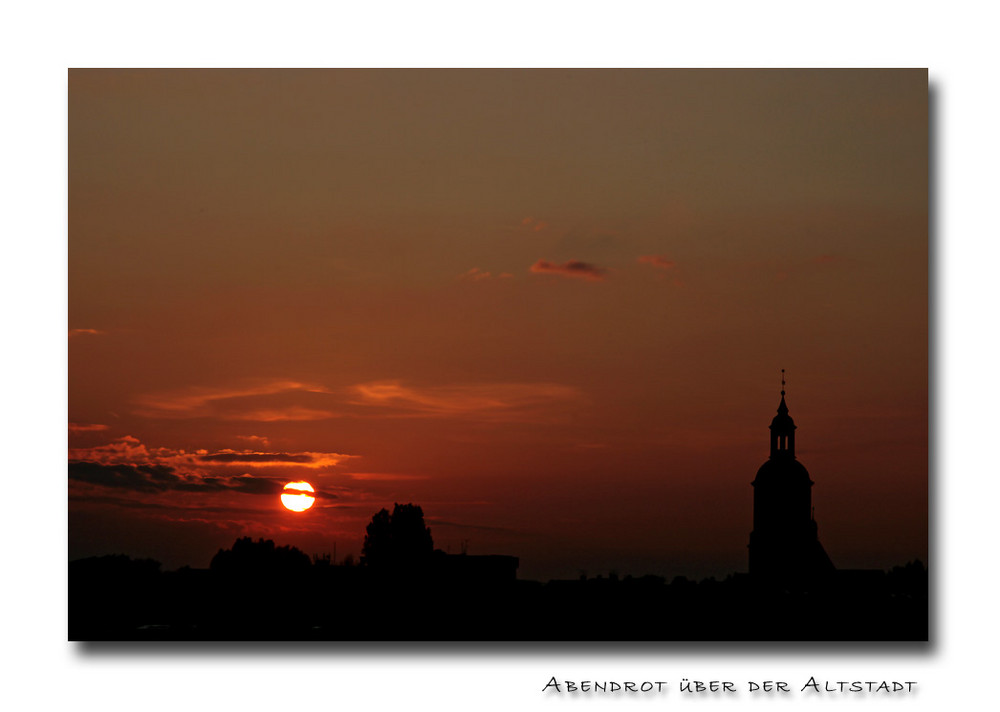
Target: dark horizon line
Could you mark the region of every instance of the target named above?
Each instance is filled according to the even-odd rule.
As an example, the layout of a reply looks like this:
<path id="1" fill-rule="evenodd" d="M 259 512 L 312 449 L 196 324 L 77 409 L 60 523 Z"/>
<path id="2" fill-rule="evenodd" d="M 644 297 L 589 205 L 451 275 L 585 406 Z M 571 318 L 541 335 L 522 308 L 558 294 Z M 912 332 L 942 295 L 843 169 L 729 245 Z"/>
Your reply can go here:
<path id="1" fill-rule="evenodd" d="M 573 578 L 550 578 L 546 580 L 530 578 L 516 578 L 516 581 L 546 583 L 550 582 L 603 580 L 610 581 L 660 579 L 666 582 L 681 580 L 697 583 L 711 581 L 723 582 L 736 577 L 749 577 L 750 573 L 745 570 L 730 571 L 718 577 L 714 574 L 697 578 L 690 578 L 683 573 L 672 576 L 647 572 L 642 574 L 627 573 L 619 574 L 617 568 L 610 568 L 605 574 L 587 575 L 586 569 L 580 568 L 580 576 Z M 134 562 L 151 562 L 157 565 L 158 573 L 176 573 L 183 570 L 198 571 L 212 571 L 211 566 L 198 567 L 186 564 L 170 569 L 163 568 L 162 562 L 152 557 L 137 557 L 121 552 L 90 555 L 68 560 L 68 564 L 91 560 L 116 558 L 123 557 Z M 338 562 L 330 560 L 320 564 L 328 554 L 306 554 L 292 545 L 279 545 L 275 545 L 296 549 L 310 558 L 309 567 L 337 567 L 351 569 L 373 569 L 360 562 L 359 557 L 352 563 L 346 563 L 347 557 Z M 929 571 L 928 563 L 918 556 L 896 564 L 879 568 L 835 568 L 836 572 L 844 573 L 867 572 L 889 573 L 915 563 Z M 520 561 L 520 557 L 509 554 L 473 554 L 463 553 L 453 554 L 435 548 L 436 555 L 451 557 L 514 559 Z"/>

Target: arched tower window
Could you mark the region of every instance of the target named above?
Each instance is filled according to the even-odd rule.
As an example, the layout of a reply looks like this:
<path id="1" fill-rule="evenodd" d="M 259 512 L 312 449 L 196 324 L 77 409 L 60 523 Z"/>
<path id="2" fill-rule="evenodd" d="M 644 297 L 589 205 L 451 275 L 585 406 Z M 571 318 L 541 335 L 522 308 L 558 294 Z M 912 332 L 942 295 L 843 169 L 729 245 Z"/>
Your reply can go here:
<path id="1" fill-rule="evenodd" d="M 788 412 L 787 406 L 785 402 L 785 391 L 781 390 L 781 401 L 775 416 L 770 426 L 770 445 L 771 457 L 795 457 L 794 446 L 794 434 L 796 427 Z"/>

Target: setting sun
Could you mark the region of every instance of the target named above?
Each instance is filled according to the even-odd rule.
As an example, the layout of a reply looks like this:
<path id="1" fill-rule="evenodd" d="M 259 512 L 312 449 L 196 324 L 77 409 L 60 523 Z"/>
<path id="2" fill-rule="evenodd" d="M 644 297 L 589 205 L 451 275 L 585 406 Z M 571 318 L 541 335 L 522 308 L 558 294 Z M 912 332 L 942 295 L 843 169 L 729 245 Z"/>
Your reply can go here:
<path id="1" fill-rule="evenodd" d="M 287 483 L 284 488 L 284 493 L 280 496 L 283 506 L 292 511 L 301 512 L 310 508 L 315 503 L 315 497 L 308 493 L 312 493 L 315 491 L 311 485 L 304 481 Z"/>

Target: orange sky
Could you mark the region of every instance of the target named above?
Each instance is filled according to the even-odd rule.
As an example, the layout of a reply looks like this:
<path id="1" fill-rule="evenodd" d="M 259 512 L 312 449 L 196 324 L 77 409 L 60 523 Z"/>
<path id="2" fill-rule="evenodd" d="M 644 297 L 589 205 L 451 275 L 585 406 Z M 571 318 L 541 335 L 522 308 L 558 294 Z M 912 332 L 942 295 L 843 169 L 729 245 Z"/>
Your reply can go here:
<path id="1" fill-rule="evenodd" d="M 201 567 L 239 535 L 263 536 L 313 552 L 357 553 L 371 514 L 397 501 L 421 504 L 438 548 L 519 555 L 524 579 L 604 573 L 706 576 L 745 570 L 754 474 L 769 452 L 767 426 L 777 407 L 783 367 L 799 458 L 810 471 L 821 541 L 838 567 L 890 566 L 927 555 L 928 192 L 926 71 L 146 71 L 72 70 L 69 78 L 70 459 L 77 462 L 70 480 L 70 557 L 119 552 Z M 283 511 L 272 485 L 302 478 L 324 495 L 304 514 Z"/>

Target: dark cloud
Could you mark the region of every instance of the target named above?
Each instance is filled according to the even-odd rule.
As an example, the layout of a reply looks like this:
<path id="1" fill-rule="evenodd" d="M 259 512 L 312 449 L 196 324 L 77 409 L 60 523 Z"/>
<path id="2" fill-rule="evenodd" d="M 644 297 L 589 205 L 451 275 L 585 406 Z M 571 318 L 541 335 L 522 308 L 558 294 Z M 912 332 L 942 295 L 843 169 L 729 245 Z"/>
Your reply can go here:
<path id="1" fill-rule="evenodd" d="M 158 510 L 171 509 L 169 505 L 119 497 L 90 495 L 70 495 L 68 500 L 72 503 L 77 502 L 91 504 L 111 504 L 128 508 L 137 509 L 154 509 Z"/>
<path id="2" fill-rule="evenodd" d="M 260 508 L 206 505 L 199 504 L 147 502 L 128 497 L 104 496 L 88 494 L 86 495 L 70 495 L 69 499 L 70 503 L 111 505 L 131 509 L 166 511 L 177 511 L 233 515 L 251 515 L 260 514 Z"/>
<path id="3" fill-rule="evenodd" d="M 143 493 L 160 493 L 168 491 L 193 492 L 232 492 L 240 494 L 274 496 L 280 494 L 288 480 L 268 477 L 257 477 L 247 474 L 229 477 L 220 477 L 189 475 L 185 477 L 178 476 L 170 466 L 158 465 L 104 464 L 87 461 L 70 461 L 69 466 L 69 479 L 110 488 L 123 489 Z M 334 499 L 338 496 L 332 492 L 317 491 L 314 496 L 321 499 Z"/>
<path id="4" fill-rule="evenodd" d="M 258 495 L 276 495 L 281 492 L 286 482 L 282 480 L 267 478 L 254 477 L 250 475 L 242 475 L 229 478 L 230 488 L 235 491 L 245 494 Z"/>
<path id="5" fill-rule="evenodd" d="M 207 477 L 203 477 L 196 480 L 187 480 L 176 485 L 173 489 L 178 491 L 195 492 L 217 492 L 232 489 L 227 482 L 229 478 Z"/>
<path id="6" fill-rule="evenodd" d="M 598 267 L 589 263 L 573 260 L 560 264 L 554 263 L 544 260 L 540 260 L 530 267 L 530 272 L 537 273 L 557 274 L 565 277 L 580 278 L 595 281 L 600 281 L 604 279 L 607 273 L 606 269 Z"/>
<path id="7" fill-rule="evenodd" d="M 122 488 L 140 492 L 152 493 L 165 491 L 182 482 L 181 478 L 176 475 L 170 467 L 159 465 L 140 465 L 114 464 L 108 465 L 86 461 L 70 461 L 69 466 L 69 475 L 70 479 L 113 488 Z"/>
<path id="8" fill-rule="evenodd" d="M 311 455 L 298 453 L 239 452 L 221 452 L 207 455 L 202 455 L 198 459 L 203 462 L 228 463 L 282 462 L 299 463 L 310 463 L 315 460 Z"/>
<path id="9" fill-rule="evenodd" d="M 515 529 L 493 526 L 467 524 L 448 521 L 431 517 L 426 518 L 427 524 L 436 526 L 445 527 L 493 532 L 512 533 L 522 533 Z"/>

